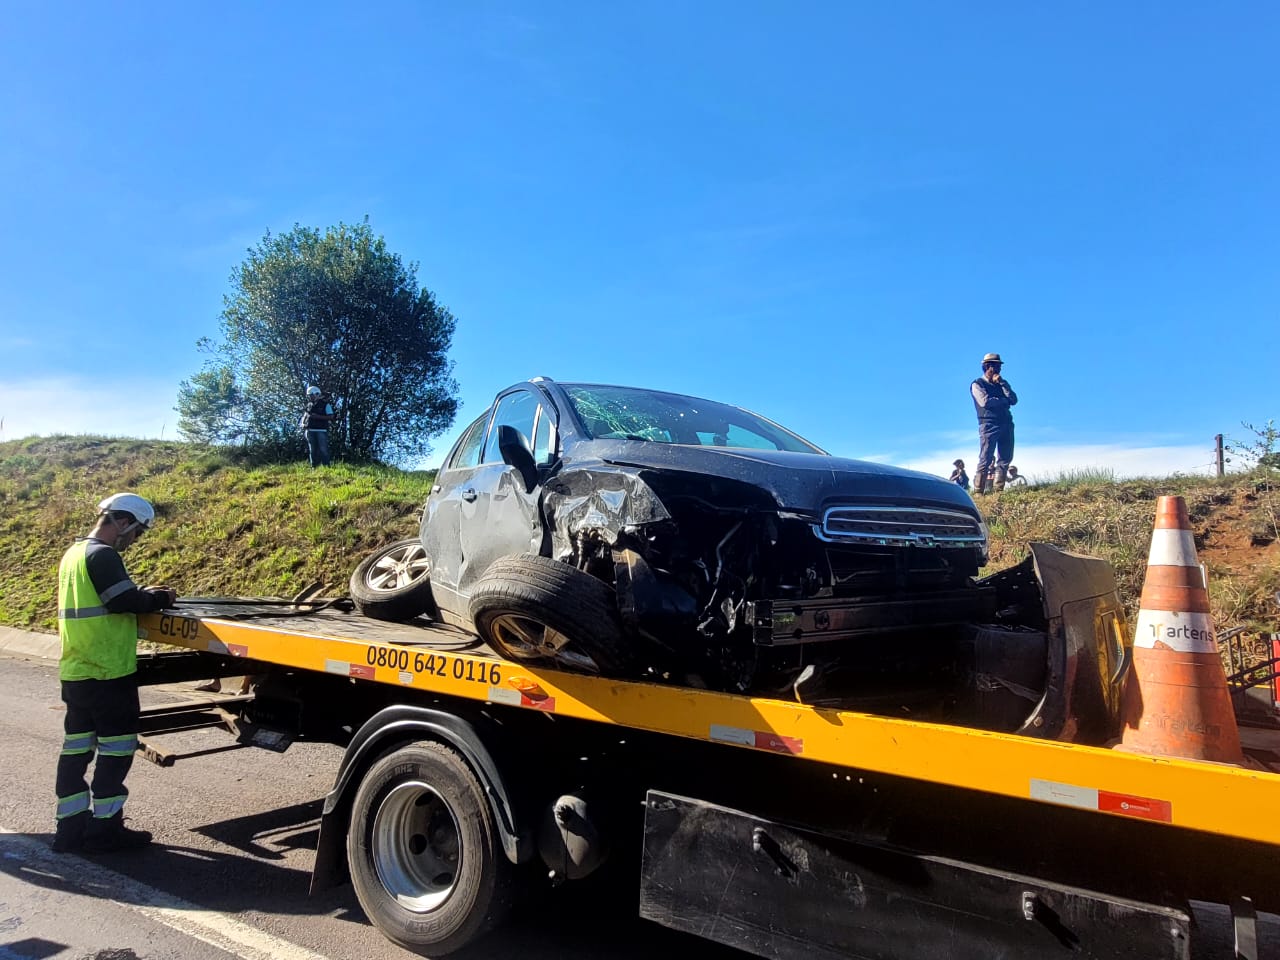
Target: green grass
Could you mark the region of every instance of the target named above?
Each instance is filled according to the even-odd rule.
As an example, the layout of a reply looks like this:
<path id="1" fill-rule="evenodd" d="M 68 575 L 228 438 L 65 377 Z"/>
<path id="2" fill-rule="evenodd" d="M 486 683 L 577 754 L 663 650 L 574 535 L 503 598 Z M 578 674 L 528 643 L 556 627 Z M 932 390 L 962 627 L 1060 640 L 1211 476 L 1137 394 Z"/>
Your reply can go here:
<path id="1" fill-rule="evenodd" d="M 350 572 L 366 553 L 388 542 L 416 534 L 419 517 L 435 475 L 429 472 L 341 464 L 315 471 L 305 464 L 247 465 L 230 452 L 214 451 L 181 443 L 78 436 L 57 436 L 0 443 L 0 557 L 0 624 L 42 630 L 55 629 L 56 571 L 61 554 L 72 540 L 89 532 L 98 502 L 112 491 L 130 489 L 157 505 L 157 523 L 125 556 L 131 573 L 140 584 L 168 583 L 185 595 L 263 595 L 287 597 L 318 581 L 334 596 L 345 593 Z"/>

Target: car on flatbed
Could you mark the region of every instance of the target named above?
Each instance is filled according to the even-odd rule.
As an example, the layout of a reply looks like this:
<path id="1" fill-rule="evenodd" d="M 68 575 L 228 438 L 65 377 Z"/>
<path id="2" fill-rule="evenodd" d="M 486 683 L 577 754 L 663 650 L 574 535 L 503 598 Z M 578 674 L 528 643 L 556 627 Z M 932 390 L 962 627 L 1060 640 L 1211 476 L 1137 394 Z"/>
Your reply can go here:
<path id="1" fill-rule="evenodd" d="M 943 478 L 877 463 L 835 457 L 784 427 L 739 407 L 668 392 L 539 378 L 507 387 L 462 434 L 441 466 L 421 519 L 419 537 L 389 545 L 366 558 L 351 576 L 351 594 L 363 614 L 404 621 L 423 615 L 479 635 L 505 659 L 590 673 L 797 699 L 801 701 L 1097 744 L 1119 734 L 1119 694 L 1129 660 L 1123 615 L 1109 566 L 1037 543 L 1020 566 L 983 578 L 989 538 L 981 513 L 964 490 Z"/>

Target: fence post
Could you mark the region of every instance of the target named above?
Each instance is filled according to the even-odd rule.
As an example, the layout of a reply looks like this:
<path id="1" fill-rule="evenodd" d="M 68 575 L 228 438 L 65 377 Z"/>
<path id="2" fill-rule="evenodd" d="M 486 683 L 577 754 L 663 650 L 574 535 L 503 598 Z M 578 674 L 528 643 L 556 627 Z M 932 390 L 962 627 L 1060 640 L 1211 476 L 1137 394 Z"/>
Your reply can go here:
<path id="1" fill-rule="evenodd" d="M 1223 435 L 1218 433 L 1215 437 L 1216 467 L 1216 477 L 1224 477 L 1224 454 Z"/>

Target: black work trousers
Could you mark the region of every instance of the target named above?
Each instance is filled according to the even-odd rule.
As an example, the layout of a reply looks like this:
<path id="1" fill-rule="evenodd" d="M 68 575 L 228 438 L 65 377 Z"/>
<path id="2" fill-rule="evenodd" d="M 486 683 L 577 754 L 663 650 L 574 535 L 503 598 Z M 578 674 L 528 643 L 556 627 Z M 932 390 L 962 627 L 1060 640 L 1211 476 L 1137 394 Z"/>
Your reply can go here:
<path id="1" fill-rule="evenodd" d="M 119 813 L 128 794 L 124 781 L 132 765 L 137 743 L 140 709 L 136 674 L 114 679 L 62 681 L 61 694 L 66 707 L 63 749 L 58 760 L 55 786 L 58 799 L 58 820 L 93 809 L 95 817 L 109 817 Z M 85 780 L 86 774 L 96 755 L 91 791 Z"/>

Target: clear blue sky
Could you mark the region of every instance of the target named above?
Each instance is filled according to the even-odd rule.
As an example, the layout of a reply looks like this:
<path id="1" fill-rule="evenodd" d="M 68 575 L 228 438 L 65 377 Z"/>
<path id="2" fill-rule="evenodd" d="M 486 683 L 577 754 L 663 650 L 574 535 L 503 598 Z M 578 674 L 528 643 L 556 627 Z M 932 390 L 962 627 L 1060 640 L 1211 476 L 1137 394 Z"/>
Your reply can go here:
<path id="1" fill-rule="evenodd" d="M 526 3 L 47 3 L 6 4 L 0 43 L 0 438 L 55 432 L 176 437 L 176 384 L 201 368 L 196 339 L 219 336 L 218 317 L 231 270 L 266 232 L 364 218 L 459 318 L 452 352 L 464 405 L 455 429 L 438 440 L 432 462 L 500 387 L 534 375 L 659 387 L 730 401 L 772 416 L 833 452 L 947 472 L 951 458 L 976 459 L 976 424 L 967 391 L 984 352 L 1000 351 L 1017 392 L 1018 463 L 1027 474 L 1098 465 L 1126 474 L 1209 469 L 1213 435 L 1248 436 L 1239 423 L 1280 416 L 1275 387 L 1280 339 L 1280 6 L 1270 3 Z"/>

